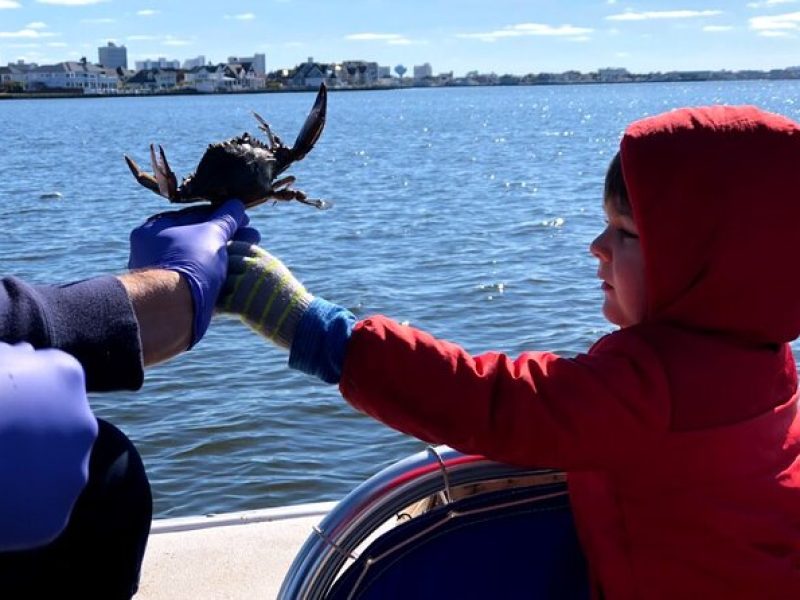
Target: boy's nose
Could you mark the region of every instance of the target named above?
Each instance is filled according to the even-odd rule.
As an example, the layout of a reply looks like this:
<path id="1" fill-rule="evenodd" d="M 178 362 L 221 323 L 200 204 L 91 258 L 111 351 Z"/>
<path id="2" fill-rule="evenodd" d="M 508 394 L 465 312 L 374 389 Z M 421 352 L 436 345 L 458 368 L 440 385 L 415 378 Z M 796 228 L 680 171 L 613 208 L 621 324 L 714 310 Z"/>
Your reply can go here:
<path id="1" fill-rule="evenodd" d="M 610 260 L 610 254 L 606 246 L 602 244 L 603 234 L 600 234 L 590 243 L 589 250 L 591 254 L 601 261 L 606 262 Z"/>

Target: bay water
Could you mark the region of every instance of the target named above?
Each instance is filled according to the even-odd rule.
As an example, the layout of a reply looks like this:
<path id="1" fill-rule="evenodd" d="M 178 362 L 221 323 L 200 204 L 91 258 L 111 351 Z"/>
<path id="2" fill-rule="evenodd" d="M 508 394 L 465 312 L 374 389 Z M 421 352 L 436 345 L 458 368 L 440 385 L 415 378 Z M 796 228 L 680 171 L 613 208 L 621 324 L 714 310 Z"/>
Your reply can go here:
<path id="1" fill-rule="evenodd" d="M 588 245 L 603 227 L 602 181 L 626 123 L 684 105 L 749 103 L 800 120 L 800 82 L 746 82 L 422 89 L 329 93 L 328 124 L 315 150 L 289 170 L 303 191 L 336 203 L 324 212 L 298 203 L 265 204 L 251 211 L 252 223 L 262 231 L 263 245 L 285 261 L 311 292 L 349 308 L 360 316 L 383 313 L 460 344 L 473 353 L 494 350 L 515 354 L 527 349 L 551 350 L 572 356 L 612 329 L 600 313 L 602 297 Z M 425 447 L 422 443 L 391 430 L 352 410 L 333 387 L 287 369 L 287 356 L 231 318 L 216 318 L 204 340 L 190 352 L 148 371 L 141 391 L 90 395 L 95 413 L 122 428 L 139 447 L 152 480 L 156 517 L 206 514 L 336 499 L 383 466 Z M 149 169 L 148 145 L 160 143 L 178 176 L 190 174 L 208 143 L 257 129 L 251 111 L 261 114 L 285 141 L 293 140 L 314 100 L 314 93 L 0 101 L 0 273 L 39 283 L 59 283 L 126 270 L 129 231 L 152 214 L 171 208 L 165 200 L 136 184 L 122 158 L 125 152 Z"/>

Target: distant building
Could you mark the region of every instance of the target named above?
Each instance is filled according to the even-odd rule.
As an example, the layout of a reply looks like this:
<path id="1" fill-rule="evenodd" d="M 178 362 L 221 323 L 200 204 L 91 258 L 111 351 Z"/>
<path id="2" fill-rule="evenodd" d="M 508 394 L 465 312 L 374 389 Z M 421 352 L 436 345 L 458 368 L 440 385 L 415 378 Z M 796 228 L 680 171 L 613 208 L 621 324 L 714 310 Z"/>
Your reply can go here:
<path id="1" fill-rule="evenodd" d="M 119 76 L 115 69 L 100 67 L 82 60 L 78 62 L 71 61 L 37 67 L 26 73 L 26 90 L 37 91 L 47 89 L 81 90 L 85 94 L 102 94 L 115 93 L 119 82 Z"/>
<path id="2" fill-rule="evenodd" d="M 124 45 L 118 46 L 109 41 L 106 47 L 98 47 L 98 63 L 102 66 L 108 68 L 115 69 L 119 67 L 127 70 L 127 50 Z"/>
<path id="3" fill-rule="evenodd" d="M 316 88 L 323 82 L 332 87 L 336 87 L 337 83 L 335 75 L 335 70 L 328 64 L 314 62 L 313 57 L 308 57 L 307 61 L 297 66 L 290 74 L 290 81 L 292 85 Z"/>
<path id="4" fill-rule="evenodd" d="M 237 64 L 251 63 L 255 73 L 262 76 L 266 74 L 266 69 L 265 54 L 258 54 L 258 53 L 251 57 L 236 57 L 234 56 L 228 57 L 228 64 Z"/>
<path id="5" fill-rule="evenodd" d="M 413 68 L 413 80 L 419 80 L 427 78 L 431 78 L 433 75 L 432 67 L 429 63 L 425 63 L 422 65 L 415 65 Z"/>
<path id="6" fill-rule="evenodd" d="M 163 57 L 159 57 L 157 60 L 147 59 L 140 61 L 136 61 L 135 65 L 137 71 L 159 69 L 180 69 L 180 61 L 176 60 L 169 60 Z"/>
<path id="7" fill-rule="evenodd" d="M 630 73 L 624 68 L 602 68 L 598 70 L 598 79 L 602 82 L 618 82 L 628 80 L 630 77 Z"/>
<path id="8" fill-rule="evenodd" d="M 226 74 L 227 69 L 222 65 L 201 65 L 185 72 L 185 81 L 187 86 L 200 92 L 204 92 L 208 93 L 220 91 L 225 91 L 231 83 L 231 77 Z"/>
<path id="9" fill-rule="evenodd" d="M 197 67 L 201 67 L 206 66 L 206 58 L 203 54 L 191 59 L 186 59 L 183 63 L 182 68 L 185 70 L 189 70 L 193 69 Z"/>
<path id="10" fill-rule="evenodd" d="M 387 66 L 380 66 L 379 65 L 377 74 L 379 79 L 384 79 L 391 78 L 391 67 Z"/>
<path id="11" fill-rule="evenodd" d="M 340 81 L 347 84 L 354 85 L 367 85 L 375 83 L 378 79 L 378 64 L 374 62 L 355 60 L 341 62 Z"/>
<path id="12" fill-rule="evenodd" d="M 153 69 L 141 70 L 131 77 L 125 82 L 125 87 L 129 90 L 141 90 L 154 92 L 174 89 L 184 82 L 184 72 L 169 68 L 164 69 Z"/>

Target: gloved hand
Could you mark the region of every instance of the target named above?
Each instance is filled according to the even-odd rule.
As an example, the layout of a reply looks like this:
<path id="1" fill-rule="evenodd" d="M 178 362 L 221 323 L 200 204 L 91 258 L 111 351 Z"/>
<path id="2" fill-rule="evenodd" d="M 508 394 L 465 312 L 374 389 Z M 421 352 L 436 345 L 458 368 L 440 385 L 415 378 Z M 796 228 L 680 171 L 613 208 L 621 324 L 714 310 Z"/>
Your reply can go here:
<path id="1" fill-rule="evenodd" d="M 257 243 L 260 237 L 255 229 L 246 227 L 249 221 L 240 200 L 230 200 L 215 208 L 210 206 L 196 207 L 155 215 L 131 232 L 129 269 L 160 268 L 175 271 L 182 275 L 190 286 L 194 309 L 192 339 L 190 348 L 200 340 L 207 330 L 220 289 L 225 279 L 227 268 L 227 243 L 238 235 L 241 239 Z"/>
<path id="2" fill-rule="evenodd" d="M 221 292 L 217 307 L 218 311 L 236 314 L 252 328 L 286 350 L 290 348 L 298 323 L 311 302 L 314 298 L 293 275 L 282 262 L 258 246 L 234 240 L 228 247 L 229 258 L 228 277 Z"/>
<path id="3" fill-rule="evenodd" d="M 27 343 L 11 345 L 0 342 L 0 482 L 0 551 L 18 550 L 43 545 L 56 537 L 66 525 L 74 505 L 88 480 L 89 456 L 98 431 L 98 424 L 88 405 L 82 366 L 71 355 L 56 349 L 35 350 Z"/>

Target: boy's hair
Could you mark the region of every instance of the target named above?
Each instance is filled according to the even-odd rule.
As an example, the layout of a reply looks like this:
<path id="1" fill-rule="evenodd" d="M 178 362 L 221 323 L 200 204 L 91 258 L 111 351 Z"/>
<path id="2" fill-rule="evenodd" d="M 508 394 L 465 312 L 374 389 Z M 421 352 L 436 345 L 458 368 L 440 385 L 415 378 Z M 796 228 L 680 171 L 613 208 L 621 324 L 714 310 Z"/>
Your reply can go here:
<path id="1" fill-rule="evenodd" d="M 632 216 L 632 209 L 630 204 L 622 170 L 620 153 L 618 151 L 610 162 L 605 178 L 604 193 L 604 203 L 610 204 L 617 213 L 627 216 Z"/>

